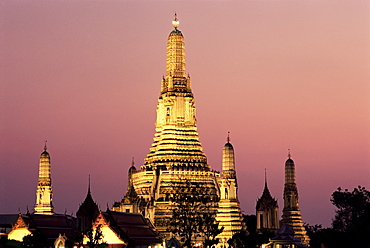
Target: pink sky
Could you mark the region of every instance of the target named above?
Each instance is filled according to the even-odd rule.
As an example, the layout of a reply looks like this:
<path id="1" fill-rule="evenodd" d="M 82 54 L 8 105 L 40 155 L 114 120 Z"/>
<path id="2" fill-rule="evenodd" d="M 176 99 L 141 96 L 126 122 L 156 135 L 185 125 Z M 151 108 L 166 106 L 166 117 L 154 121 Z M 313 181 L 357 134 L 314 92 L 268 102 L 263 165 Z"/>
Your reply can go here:
<path id="1" fill-rule="evenodd" d="M 39 157 L 46 139 L 51 157 L 55 211 L 61 213 L 75 213 L 86 195 L 88 175 L 91 175 L 93 199 L 104 209 L 122 198 L 126 190 L 127 172 L 133 156 L 139 168 L 149 150 L 154 133 L 155 111 L 162 76 L 165 72 L 166 40 L 171 31 L 173 14 L 177 11 L 186 46 L 187 70 L 191 77 L 196 102 L 199 136 L 212 169 L 220 170 L 222 149 L 229 130 L 235 150 L 241 207 L 245 214 L 254 214 L 256 199 L 262 195 L 265 167 L 268 174 L 268 184 L 272 195 L 278 199 L 281 211 L 283 207 L 284 165 L 289 147 L 295 162 L 300 206 L 304 222 L 329 226 L 334 215 L 334 209 L 330 202 L 330 194 L 339 187 L 352 189 L 360 184 L 370 190 L 370 45 L 370 4 L 366 1 L 97 1 L 5 1 L 0 3 L 0 115 L 1 152 L 0 157 L 0 213 L 16 213 L 19 207 L 23 212 L 34 209 Z"/>

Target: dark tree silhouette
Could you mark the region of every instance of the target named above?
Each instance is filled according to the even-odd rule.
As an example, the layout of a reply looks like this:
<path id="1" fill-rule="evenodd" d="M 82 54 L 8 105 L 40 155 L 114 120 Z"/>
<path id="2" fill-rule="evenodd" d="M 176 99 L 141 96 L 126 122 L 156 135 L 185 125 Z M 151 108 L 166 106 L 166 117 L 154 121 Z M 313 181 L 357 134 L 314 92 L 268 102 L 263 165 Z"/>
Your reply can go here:
<path id="1" fill-rule="evenodd" d="M 370 235 L 370 192 L 365 189 L 365 187 L 358 186 L 351 192 L 347 189 L 343 190 L 339 187 L 337 191 L 333 192 L 331 197 L 331 201 L 336 208 L 337 208 L 335 218 L 333 219 L 332 226 L 335 231 L 346 233 L 349 238 L 353 240 L 353 244 L 357 247 L 370 247 L 370 243 L 368 242 L 368 238 Z"/>
<path id="2" fill-rule="evenodd" d="M 172 194 L 168 198 L 174 203 L 174 207 L 172 210 L 172 217 L 169 221 L 169 231 L 179 237 L 183 247 L 191 248 L 198 237 L 203 237 L 205 248 L 218 243 L 217 235 L 223 231 L 219 228 L 218 223 L 215 218 L 216 214 L 216 211 L 214 199 L 210 199 L 206 187 L 195 182 L 192 182 L 186 179 L 179 178 L 179 180 L 173 184 L 172 188 L 173 190 Z"/>
<path id="3" fill-rule="evenodd" d="M 244 223 L 245 221 L 247 227 L 247 231 L 246 232 L 242 231 L 233 235 L 232 239 L 229 240 L 228 243 L 231 247 L 238 248 L 251 248 L 260 247 L 261 245 L 269 242 L 269 238 L 276 236 L 274 232 L 267 230 L 259 230 L 257 233 L 257 225 L 256 216 L 254 215 L 244 215 Z"/>
<path id="4" fill-rule="evenodd" d="M 219 240 L 219 238 L 217 238 L 217 235 L 221 234 L 224 228 L 223 227 L 219 228 L 219 223 L 215 218 L 215 213 L 209 212 L 210 211 L 203 213 L 203 216 L 202 216 L 200 225 L 201 229 L 201 233 L 203 233 L 204 237 L 204 247 L 209 248 L 207 247 L 211 247 L 214 245 L 218 244 Z"/>
<path id="5" fill-rule="evenodd" d="M 23 238 L 23 241 L 21 245 L 22 248 L 49 248 L 51 244 L 49 242 L 46 236 L 40 233 L 36 232 L 35 232 L 32 234 L 28 235 Z"/>
<path id="6" fill-rule="evenodd" d="M 310 244 L 310 248 L 321 248 L 322 234 L 322 225 L 320 224 L 310 225 L 306 223 L 305 222 L 304 226 L 308 235 L 310 239 L 309 246 Z"/>

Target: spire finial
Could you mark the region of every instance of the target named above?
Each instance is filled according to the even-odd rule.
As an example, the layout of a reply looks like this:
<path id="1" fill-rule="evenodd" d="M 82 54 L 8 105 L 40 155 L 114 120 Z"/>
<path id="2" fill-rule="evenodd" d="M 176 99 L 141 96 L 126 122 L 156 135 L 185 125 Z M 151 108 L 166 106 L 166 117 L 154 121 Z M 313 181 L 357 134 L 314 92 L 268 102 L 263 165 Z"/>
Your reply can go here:
<path id="1" fill-rule="evenodd" d="M 177 18 L 177 13 L 175 12 L 174 16 L 174 20 L 172 22 L 174 28 L 177 29 L 178 25 L 179 27 L 179 22 Z"/>
<path id="2" fill-rule="evenodd" d="M 267 172 L 265 167 L 265 185 L 267 188 Z"/>
<path id="3" fill-rule="evenodd" d="M 134 158 L 133 156 L 132 158 L 132 166 L 134 166 L 135 165 Z"/>
<path id="4" fill-rule="evenodd" d="M 289 148 L 288 150 L 288 157 L 290 160 L 291 157 L 291 153 Z"/>
<path id="5" fill-rule="evenodd" d="M 227 142 L 228 143 L 230 143 L 230 131 L 228 131 Z"/>
<path id="6" fill-rule="evenodd" d="M 88 187 L 88 194 L 92 193 L 91 192 L 90 187 L 90 174 L 89 174 Z"/>
<path id="7" fill-rule="evenodd" d="M 47 149 L 47 140 L 45 140 L 44 149 L 45 152 Z"/>
<path id="8" fill-rule="evenodd" d="M 267 183 L 267 171 L 265 167 L 265 188 L 267 189 L 268 188 Z"/>

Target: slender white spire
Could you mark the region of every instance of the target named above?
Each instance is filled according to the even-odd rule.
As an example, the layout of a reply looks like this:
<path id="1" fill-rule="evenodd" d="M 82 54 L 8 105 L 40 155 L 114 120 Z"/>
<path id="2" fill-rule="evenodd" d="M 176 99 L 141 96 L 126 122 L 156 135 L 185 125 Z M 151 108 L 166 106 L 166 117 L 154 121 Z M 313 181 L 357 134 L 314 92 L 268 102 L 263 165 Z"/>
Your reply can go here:
<path id="1" fill-rule="evenodd" d="M 36 192 L 36 203 L 34 209 L 36 214 L 50 214 L 48 215 L 54 214 L 53 210 L 52 197 L 53 196 L 51 178 L 51 169 L 50 156 L 47 150 L 46 142 L 45 140 L 44 151 L 40 154 L 39 171 L 39 175 L 38 184 Z"/>
<path id="2" fill-rule="evenodd" d="M 295 166 L 294 162 L 291 158 L 291 153 L 289 148 L 288 151 L 288 158 L 285 163 L 285 173 L 284 196 L 283 194 L 284 203 L 283 214 L 281 222 L 288 225 L 293 229 L 295 233 L 294 235 L 296 238 L 300 238 L 302 243 L 308 245 L 309 241 L 309 237 L 307 236 L 306 231 L 303 225 L 304 225 L 300 211 L 298 200 L 299 199 L 298 195 L 298 191 L 296 183 L 295 170 Z"/>
<path id="3" fill-rule="evenodd" d="M 223 150 L 222 163 L 222 175 L 227 177 L 231 177 L 235 178 L 235 166 L 234 149 L 231 143 L 230 142 L 230 132 L 228 132 L 227 138 L 227 142 L 224 146 Z"/>

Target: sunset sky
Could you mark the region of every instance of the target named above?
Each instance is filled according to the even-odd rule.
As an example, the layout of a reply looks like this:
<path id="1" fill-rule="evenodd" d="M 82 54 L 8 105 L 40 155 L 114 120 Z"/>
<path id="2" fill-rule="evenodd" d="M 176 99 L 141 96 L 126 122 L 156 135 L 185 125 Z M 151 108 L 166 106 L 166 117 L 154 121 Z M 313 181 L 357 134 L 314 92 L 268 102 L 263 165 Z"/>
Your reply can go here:
<path id="1" fill-rule="evenodd" d="M 284 0 L 238 1 L 163 1 L 85 0 L 29 1 L 3 0 L 0 6 L 0 213 L 17 213 L 19 207 L 24 214 L 27 207 L 33 212 L 38 175 L 38 162 L 46 139 L 51 157 L 55 212 L 75 214 L 80 204 L 85 198 L 90 174 L 92 195 L 103 211 L 124 196 L 127 183 L 127 172 L 133 156 L 138 169 L 142 165 L 153 139 L 156 106 L 162 77 L 165 73 L 166 47 L 167 37 L 173 28 L 171 23 L 176 10 L 185 39 L 187 71 L 190 75 L 196 104 L 199 137 L 212 169 L 221 170 L 222 149 L 229 131 L 235 151 L 240 203 L 244 214 L 255 214 L 255 202 L 262 194 L 266 167 L 270 193 L 279 200 L 280 214 L 283 208 L 284 167 L 289 148 L 295 163 L 300 206 L 304 223 L 329 225 L 334 215 L 334 208 L 330 201 L 330 194 L 339 187 L 352 189 L 358 185 L 364 186 L 370 191 L 370 2 L 365 0 L 354 1 Z"/>

